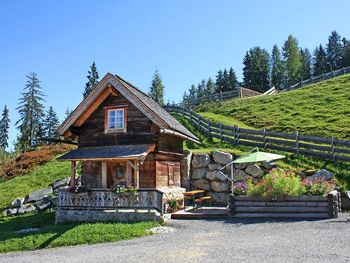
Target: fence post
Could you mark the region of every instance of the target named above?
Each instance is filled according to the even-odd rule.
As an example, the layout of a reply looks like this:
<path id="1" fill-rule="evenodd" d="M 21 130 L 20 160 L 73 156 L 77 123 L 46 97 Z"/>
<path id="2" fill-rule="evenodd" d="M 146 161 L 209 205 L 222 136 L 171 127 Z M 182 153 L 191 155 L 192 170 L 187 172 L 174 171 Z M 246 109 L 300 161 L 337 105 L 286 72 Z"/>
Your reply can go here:
<path id="1" fill-rule="evenodd" d="M 343 74 L 346 74 L 345 67 L 341 68 L 343 69 Z"/>
<path id="2" fill-rule="evenodd" d="M 299 154 L 300 153 L 299 138 L 299 134 L 297 130 L 296 133 L 296 153 Z"/>
<path id="3" fill-rule="evenodd" d="M 192 117 L 193 119 L 192 115 L 193 117 L 192 113 L 192 109 L 190 107 L 190 122 L 192 125 L 193 122 L 193 120 Z"/>
<path id="4" fill-rule="evenodd" d="M 332 134 L 331 140 L 331 144 L 332 158 L 334 162 L 335 160 L 335 156 L 336 158 L 335 153 L 335 148 L 334 137 Z"/>
<path id="5" fill-rule="evenodd" d="M 332 69 L 332 77 L 334 77 L 334 71 Z"/>
<path id="6" fill-rule="evenodd" d="M 208 130 L 208 137 L 211 137 L 211 124 L 210 120 L 207 120 Z"/>
<path id="7" fill-rule="evenodd" d="M 223 134 L 222 127 L 222 123 L 220 123 L 220 137 L 221 143 L 223 140 Z"/>
<path id="8" fill-rule="evenodd" d="M 220 101 L 222 101 L 223 100 L 222 91 L 220 91 Z"/>
<path id="9" fill-rule="evenodd" d="M 235 130 L 235 142 L 238 147 L 239 145 L 239 127 L 238 126 L 234 126 L 236 127 Z"/>
<path id="10" fill-rule="evenodd" d="M 264 126 L 263 131 L 263 143 L 265 150 L 266 148 L 266 129 Z"/>
<path id="11" fill-rule="evenodd" d="M 322 80 L 325 80 L 325 75 L 326 74 L 322 73 Z"/>

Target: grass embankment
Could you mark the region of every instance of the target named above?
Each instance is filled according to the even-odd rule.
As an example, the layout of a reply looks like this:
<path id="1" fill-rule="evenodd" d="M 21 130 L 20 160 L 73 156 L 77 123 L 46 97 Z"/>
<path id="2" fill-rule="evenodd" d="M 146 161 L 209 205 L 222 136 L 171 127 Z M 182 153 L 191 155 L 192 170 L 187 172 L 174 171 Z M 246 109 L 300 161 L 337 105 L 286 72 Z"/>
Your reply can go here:
<path id="1" fill-rule="evenodd" d="M 269 150 L 271 152 L 282 154 L 287 158 L 277 161 L 278 166 L 284 169 L 293 171 L 297 174 L 301 172 L 310 175 L 320 169 L 326 169 L 334 174 L 342 191 L 343 190 L 350 189 L 350 164 L 339 162 L 334 162 L 330 160 L 319 159 L 296 154 L 288 154 L 281 152 Z M 210 152 L 217 150 L 220 150 L 231 153 L 236 156 L 239 156 L 249 151 L 253 148 L 251 147 L 240 146 L 238 147 L 228 143 L 224 143 L 217 139 L 208 138 L 200 133 L 198 131 L 194 126 L 190 125 L 188 121 L 179 115 L 175 115 L 178 120 L 200 139 L 201 145 L 194 144 L 193 142 L 187 141 L 184 144 L 184 148 L 195 153 Z"/>
<path id="2" fill-rule="evenodd" d="M 308 86 L 298 90 L 281 93 L 274 95 L 249 98 L 228 100 L 221 103 L 217 102 L 204 104 L 196 107 L 195 111 L 200 112 L 203 117 L 207 116 L 214 121 L 232 125 L 240 121 L 245 125 L 260 129 L 265 127 L 267 130 L 291 133 L 297 131 L 301 134 L 325 137 L 335 136 L 344 139 L 350 139 L 350 74 L 342 76 Z"/>
<path id="3" fill-rule="evenodd" d="M 70 162 L 60 162 L 53 160 L 45 164 L 35 167 L 32 171 L 25 175 L 19 176 L 14 178 L 0 183 L 0 211 L 9 205 L 12 200 L 18 197 L 24 197 L 33 191 L 49 187 L 53 181 L 64 178 L 69 176 L 70 172 Z"/>
<path id="4" fill-rule="evenodd" d="M 82 244 L 92 244 L 106 242 L 110 242 L 135 238 L 151 234 L 147 230 L 160 224 L 156 222 L 147 222 L 124 224 L 126 223 L 94 223 L 72 224 L 54 224 L 54 212 L 44 212 L 46 213 L 31 214 L 15 217 L 9 217 L 0 219 L 0 253 L 24 250 L 30 250 Z M 23 234 L 15 233 L 15 231 L 26 228 L 39 228 L 41 231 Z"/>

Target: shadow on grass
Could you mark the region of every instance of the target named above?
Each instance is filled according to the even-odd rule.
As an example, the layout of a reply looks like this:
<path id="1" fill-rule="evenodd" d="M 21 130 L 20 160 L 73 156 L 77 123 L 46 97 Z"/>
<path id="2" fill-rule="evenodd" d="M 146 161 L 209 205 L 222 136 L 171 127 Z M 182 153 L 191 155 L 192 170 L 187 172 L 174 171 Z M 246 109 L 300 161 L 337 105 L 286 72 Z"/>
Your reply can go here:
<path id="1" fill-rule="evenodd" d="M 15 238 L 24 238 L 29 236 L 33 236 L 33 239 L 37 235 L 50 234 L 54 235 L 50 237 L 33 249 L 40 249 L 48 247 L 53 241 L 60 237 L 66 232 L 72 229 L 79 224 L 55 224 L 55 212 L 42 212 L 40 213 L 30 214 L 16 217 L 0 218 L 0 241 L 4 241 Z M 23 233 L 16 233 L 16 231 L 29 228 L 38 228 L 39 231 Z"/>

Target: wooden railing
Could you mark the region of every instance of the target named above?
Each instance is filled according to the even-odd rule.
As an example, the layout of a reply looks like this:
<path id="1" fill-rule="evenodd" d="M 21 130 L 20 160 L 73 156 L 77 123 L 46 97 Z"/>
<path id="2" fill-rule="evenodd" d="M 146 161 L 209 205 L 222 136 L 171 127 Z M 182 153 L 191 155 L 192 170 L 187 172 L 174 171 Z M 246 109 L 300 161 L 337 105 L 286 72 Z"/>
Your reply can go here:
<path id="1" fill-rule="evenodd" d="M 287 91 L 297 89 L 302 87 L 306 85 L 308 85 L 319 82 L 329 79 L 346 74 L 350 73 L 350 66 L 336 70 L 316 76 L 312 76 L 311 78 L 304 80 L 301 81 L 283 90 L 283 91 Z"/>
<path id="2" fill-rule="evenodd" d="M 87 192 L 79 193 L 74 193 L 65 189 L 58 192 L 58 198 L 57 207 L 60 208 L 91 209 L 141 209 L 139 210 L 148 209 L 146 210 L 154 209 L 163 214 L 164 210 L 163 197 L 163 192 L 156 189 L 140 189 L 134 193 L 132 192 L 116 193 L 110 190 L 88 190 Z"/>
<path id="3" fill-rule="evenodd" d="M 201 132 L 209 137 L 215 138 L 237 145 L 242 145 L 277 150 L 292 153 L 294 153 L 340 161 L 350 162 L 350 141 L 337 139 L 333 136 L 330 138 L 326 138 L 304 135 L 298 133 L 290 134 L 278 132 L 268 131 L 264 129 L 260 130 L 247 129 L 236 126 L 230 126 L 219 123 L 216 123 L 204 118 L 190 109 L 177 106 L 169 106 L 165 107 L 168 112 L 178 114 L 185 118 Z"/>

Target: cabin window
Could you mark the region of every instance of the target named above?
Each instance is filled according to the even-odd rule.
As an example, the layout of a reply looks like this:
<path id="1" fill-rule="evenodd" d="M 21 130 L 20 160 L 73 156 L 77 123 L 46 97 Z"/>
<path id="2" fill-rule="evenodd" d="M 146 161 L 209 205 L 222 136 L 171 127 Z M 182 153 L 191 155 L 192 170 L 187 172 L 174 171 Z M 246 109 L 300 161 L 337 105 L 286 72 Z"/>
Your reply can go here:
<path id="1" fill-rule="evenodd" d="M 112 108 L 108 108 L 106 109 L 105 128 L 106 132 L 121 132 L 119 131 L 125 132 L 126 130 L 126 108 L 122 107 L 114 107 Z"/>

